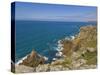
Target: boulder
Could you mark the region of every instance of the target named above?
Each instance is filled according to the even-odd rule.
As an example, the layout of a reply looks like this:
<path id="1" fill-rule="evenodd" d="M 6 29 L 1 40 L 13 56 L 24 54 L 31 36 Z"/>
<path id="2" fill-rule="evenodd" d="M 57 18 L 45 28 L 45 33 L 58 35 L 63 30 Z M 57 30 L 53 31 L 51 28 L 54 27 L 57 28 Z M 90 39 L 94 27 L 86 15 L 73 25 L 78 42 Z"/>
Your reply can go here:
<path id="1" fill-rule="evenodd" d="M 88 47 L 87 50 L 87 51 L 91 52 L 95 52 L 96 50 L 97 49 Z"/>

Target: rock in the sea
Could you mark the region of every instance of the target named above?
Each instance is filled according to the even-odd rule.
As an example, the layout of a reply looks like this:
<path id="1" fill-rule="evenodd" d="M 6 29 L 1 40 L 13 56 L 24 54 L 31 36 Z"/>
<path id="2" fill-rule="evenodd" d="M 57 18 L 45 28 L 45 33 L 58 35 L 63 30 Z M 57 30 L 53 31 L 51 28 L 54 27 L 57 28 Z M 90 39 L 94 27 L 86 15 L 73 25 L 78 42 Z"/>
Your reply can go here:
<path id="1" fill-rule="evenodd" d="M 21 65 L 30 66 L 31 67 L 35 67 L 39 65 L 40 64 L 44 64 L 45 60 L 41 55 L 37 54 L 37 52 L 33 50 L 27 57 L 27 58 L 22 61 L 23 62 L 19 64 Z"/>

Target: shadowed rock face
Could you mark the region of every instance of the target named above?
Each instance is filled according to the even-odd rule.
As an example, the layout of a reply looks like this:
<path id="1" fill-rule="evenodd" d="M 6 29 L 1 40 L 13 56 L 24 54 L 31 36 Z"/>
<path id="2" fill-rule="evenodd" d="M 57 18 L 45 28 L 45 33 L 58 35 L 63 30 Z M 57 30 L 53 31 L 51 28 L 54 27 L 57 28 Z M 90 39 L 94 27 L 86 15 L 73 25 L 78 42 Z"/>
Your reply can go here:
<path id="1" fill-rule="evenodd" d="M 69 40 L 67 40 L 62 42 L 63 46 L 63 51 L 62 49 L 63 54 L 67 56 L 68 58 L 72 53 L 73 42 Z"/>
<path id="2" fill-rule="evenodd" d="M 27 57 L 25 60 L 24 59 L 22 63 L 20 63 L 20 65 L 24 65 L 32 67 L 35 67 L 39 65 L 40 64 L 44 64 L 45 60 L 43 57 L 38 54 L 33 50 Z"/>

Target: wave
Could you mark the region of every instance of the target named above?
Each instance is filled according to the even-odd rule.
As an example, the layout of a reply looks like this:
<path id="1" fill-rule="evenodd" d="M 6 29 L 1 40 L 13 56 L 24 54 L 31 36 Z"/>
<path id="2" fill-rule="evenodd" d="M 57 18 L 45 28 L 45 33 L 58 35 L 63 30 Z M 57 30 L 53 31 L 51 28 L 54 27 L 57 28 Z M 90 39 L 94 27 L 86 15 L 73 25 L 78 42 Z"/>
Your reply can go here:
<path id="1" fill-rule="evenodd" d="M 57 45 L 57 47 L 55 48 L 58 52 L 56 54 L 57 57 L 62 57 L 63 56 L 62 49 L 63 51 L 63 46 L 62 42 L 61 44 L 62 40 L 58 40 Z M 70 36 L 68 37 L 68 36 L 63 39 L 64 40 L 74 40 L 76 36 Z M 55 57 L 54 60 L 56 59 Z"/>
<path id="2" fill-rule="evenodd" d="M 61 44 L 62 40 L 58 40 L 56 50 L 58 51 L 62 51 L 63 50 L 63 46 L 62 42 Z M 74 40 L 76 36 L 70 36 L 68 37 L 68 36 L 63 39 L 64 40 Z"/>
<path id="3" fill-rule="evenodd" d="M 75 38 L 75 36 L 70 36 L 68 37 L 69 36 L 65 37 L 65 40 L 74 40 Z"/>
<path id="4" fill-rule="evenodd" d="M 27 59 L 27 56 L 29 55 L 27 55 L 21 59 L 17 62 L 14 64 L 18 65 L 23 62 L 23 60 Z"/>

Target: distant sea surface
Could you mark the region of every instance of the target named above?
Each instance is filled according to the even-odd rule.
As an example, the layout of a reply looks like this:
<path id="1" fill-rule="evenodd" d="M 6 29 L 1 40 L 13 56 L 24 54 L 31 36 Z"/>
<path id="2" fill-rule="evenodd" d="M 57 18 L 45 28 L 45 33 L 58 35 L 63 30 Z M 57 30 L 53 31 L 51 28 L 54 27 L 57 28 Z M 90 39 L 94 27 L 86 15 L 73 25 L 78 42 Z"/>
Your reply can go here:
<path id="1" fill-rule="evenodd" d="M 81 26 L 92 25 L 90 24 L 95 25 L 97 24 L 94 22 L 63 22 L 47 21 L 16 21 L 16 33 L 15 31 L 16 39 L 16 53 L 15 58 L 16 56 L 16 62 L 27 55 L 28 54 L 33 50 L 34 50 L 38 53 L 49 58 L 51 60 L 55 57 L 55 53 L 58 51 L 56 49 L 57 45 L 57 41 L 66 37 L 72 36 L 76 35 L 79 31 L 79 29 Z"/>

